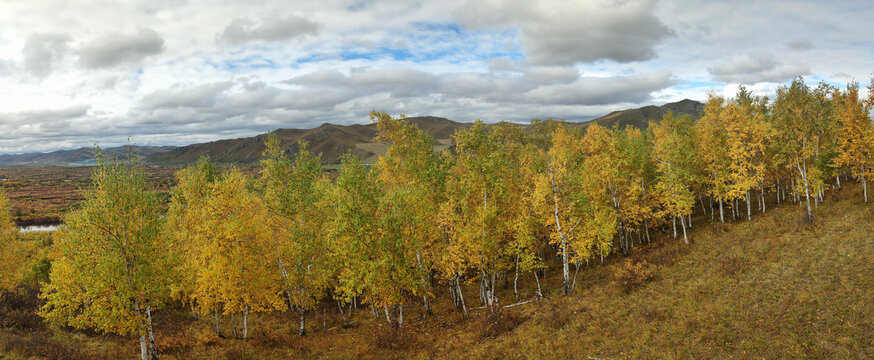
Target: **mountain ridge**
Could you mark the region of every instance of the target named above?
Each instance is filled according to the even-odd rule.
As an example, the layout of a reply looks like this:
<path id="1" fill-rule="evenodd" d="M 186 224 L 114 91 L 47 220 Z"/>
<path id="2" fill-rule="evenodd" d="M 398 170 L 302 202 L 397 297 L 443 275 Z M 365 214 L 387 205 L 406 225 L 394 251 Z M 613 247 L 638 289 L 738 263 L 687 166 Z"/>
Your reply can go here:
<path id="1" fill-rule="evenodd" d="M 298 141 L 303 140 L 308 143 L 308 149 L 314 153 L 321 154 L 323 163 L 337 163 L 342 155 L 350 151 L 367 162 L 373 162 L 387 150 L 387 145 L 374 142 L 376 134 L 376 124 L 362 124 L 342 125 L 325 123 L 309 129 L 278 129 L 274 131 L 285 151 L 290 154 L 299 152 Z M 193 163 L 201 156 L 208 155 L 215 162 L 225 164 L 252 165 L 261 160 L 267 134 L 260 134 L 255 136 L 220 140 L 183 146 L 133 146 L 141 162 L 152 165 L 185 165 Z M 685 99 L 677 102 L 616 111 L 592 120 L 569 124 L 583 128 L 595 123 L 610 128 L 632 126 L 646 129 L 649 120 L 659 120 L 666 113 L 670 111 L 678 115 L 689 115 L 696 119 L 700 117 L 704 104 L 694 100 Z M 73 165 L 94 159 L 93 148 L 84 148 L 51 152 L 0 155 L 0 164 Z M 472 123 L 457 122 L 443 117 L 423 116 L 406 118 L 435 139 L 435 150 L 442 150 L 452 145 L 451 135 L 457 130 L 471 128 Z M 105 148 L 103 154 L 124 156 L 126 147 Z M 530 125 L 519 124 L 525 128 Z"/>

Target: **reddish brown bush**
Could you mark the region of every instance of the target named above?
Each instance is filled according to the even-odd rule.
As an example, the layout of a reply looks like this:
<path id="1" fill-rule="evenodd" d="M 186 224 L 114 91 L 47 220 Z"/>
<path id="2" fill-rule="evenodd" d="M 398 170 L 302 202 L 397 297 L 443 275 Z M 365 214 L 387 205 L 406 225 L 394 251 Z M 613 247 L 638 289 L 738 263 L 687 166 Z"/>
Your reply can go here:
<path id="1" fill-rule="evenodd" d="M 635 262 L 631 259 L 627 259 L 614 270 L 614 282 L 627 293 L 655 279 L 657 275 L 657 267 L 653 265 L 649 264 L 645 261 Z"/>

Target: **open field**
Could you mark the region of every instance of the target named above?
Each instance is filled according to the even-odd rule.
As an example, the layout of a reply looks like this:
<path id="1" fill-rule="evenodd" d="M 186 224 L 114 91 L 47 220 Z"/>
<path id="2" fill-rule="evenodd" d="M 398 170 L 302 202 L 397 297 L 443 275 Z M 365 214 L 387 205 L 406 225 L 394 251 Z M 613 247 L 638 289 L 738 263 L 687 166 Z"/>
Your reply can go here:
<path id="1" fill-rule="evenodd" d="M 9 166 L 0 166 L 0 177 L 3 188 L 11 202 L 14 221 L 21 226 L 37 224 L 59 223 L 63 215 L 73 206 L 84 199 L 81 192 L 90 185 L 90 179 L 94 167 L 44 166 Z M 143 168 L 150 180 L 151 186 L 160 193 L 166 194 L 175 183 L 174 173 L 181 167 L 163 167 L 149 166 Z M 244 172 L 253 174 L 257 173 L 257 169 L 252 167 L 243 167 Z"/>
<path id="2" fill-rule="evenodd" d="M 386 328 L 382 318 L 375 319 L 363 304 L 344 327 L 336 304 L 323 304 L 323 310 L 308 317 L 310 336 L 296 337 L 297 317 L 292 314 L 257 314 L 250 318 L 250 340 L 232 340 L 230 319 L 224 319 L 222 339 L 213 335 L 211 320 L 195 320 L 184 307 L 156 311 L 157 342 L 164 359 L 361 358 L 599 358 L 603 359 L 648 358 L 837 359 L 874 358 L 874 284 L 874 208 L 860 203 L 861 188 L 854 183 L 828 198 L 817 210 L 817 223 L 808 226 L 799 221 L 803 211 L 790 203 L 754 217 L 751 223 L 711 224 L 700 213 L 690 234 L 695 243 L 686 245 L 663 234 L 650 245 L 636 246 L 629 260 L 614 255 L 601 265 L 580 269 L 575 293 L 566 297 L 560 294 L 560 271 L 554 266 L 546 270 L 545 300 L 504 309 L 501 319 L 494 321 L 477 308 L 468 319 L 453 310 L 444 287 L 437 287 L 434 316 L 422 317 L 420 299 L 410 299 L 405 307 L 405 329 L 397 333 Z M 48 327 L 33 313 L 39 302 L 31 286 L 14 296 L 6 294 L 0 306 L 1 327 L 0 350 L 8 359 L 39 358 L 135 358 L 136 339 Z M 532 299 L 535 287 L 532 273 L 520 275 L 520 300 Z M 512 291 L 512 273 L 498 294 L 503 304 L 517 303 Z M 470 307 L 478 307 L 475 283 L 465 290 Z M 627 265 L 645 261 L 635 272 Z"/>

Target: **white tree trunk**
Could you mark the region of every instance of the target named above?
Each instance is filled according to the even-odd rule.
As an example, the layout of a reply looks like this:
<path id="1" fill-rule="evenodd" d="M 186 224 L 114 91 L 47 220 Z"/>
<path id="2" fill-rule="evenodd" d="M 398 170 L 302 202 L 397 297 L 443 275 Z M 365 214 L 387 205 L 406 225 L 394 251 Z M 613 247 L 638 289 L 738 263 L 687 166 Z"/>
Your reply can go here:
<path id="1" fill-rule="evenodd" d="M 141 356 L 141 360 L 148 360 L 148 350 L 146 338 L 146 336 L 144 333 L 140 335 L 140 344 Z"/>
<path id="2" fill-rule="evenodd" d="M 689 243 L 687 235 L 685 221 L 683 216 L 681 214 L 680 218 L 681 222 L 682 229 L 683 227 L 683 232 L 684 240 L 685 244 L 689 244 Z"/>
<path id="3" fill-rule="evenodd" d="M 306 311 L 302 308 L 300 309 L 299 326 L 299 330 L 298 335 L 301 336 L 305 336 L 306 334 L 306 325 L 305 327 L 306 319 L 305 321 Z"/>
<path id="4" fill-rule="evenodd" d="M 458 275 L 456 274 L 455 278 L 456 294 L 458 296 L 463 312 L 464 316 L 467 317 L 468 315 L 468 310 L 467 310 L 462 291 Z"/>
<path id="5" fill-rule="evenodd" d="M 151 307 L 147 305 L 146 310 L 147 331 L 149 343 L 149 349 L 151 360 L 158 360 L 158 355 L 155 343 L 153 327 L 152 323 L 151 310 L 150 312 Z"/>
<path id="6" fill-rule="evenodd" d="M 244 308 L 243 317 L 243 339 L 247 339 L 248 337 L 248 324 L 249 306 L 245 304 Z"/>

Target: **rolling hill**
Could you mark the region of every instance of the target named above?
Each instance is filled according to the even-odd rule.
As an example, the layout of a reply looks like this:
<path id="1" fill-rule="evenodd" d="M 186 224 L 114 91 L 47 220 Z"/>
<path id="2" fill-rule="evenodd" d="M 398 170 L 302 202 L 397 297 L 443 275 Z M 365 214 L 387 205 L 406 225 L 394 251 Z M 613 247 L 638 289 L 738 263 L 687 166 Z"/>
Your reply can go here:
<path id="1" fill-rule="evenodd" d="M 280 129 L 275 131 L 282 145 L 291 155 L 297 152 L 297 141 L 306 140 L 310 150 L 321 155 L 324 163 L 337 163 L 342 155 L 350 150 L 367 162 L 373 162 L 386 151 L 387 145 L 372 141 L 376 134 L 376 124 L 358 125 L 346 125 L 324 124 L 314 129 Z M 180 147 L 167 152 L 156 153 L 146 159 L 150 163 L 166 165 L 179 165 L 192 163 L 203 155 L 209 155 L 212 160 L 220 163 L 253 164 L 258 162 L 264 149 L 265 134 L 252 137 L 217 141 Z M 697 119 L 703 109 L 703 103 L 687 99 L 678 102 L 613 112 L 603 117 L 577 124 L 585 127 L 593 123 L 608 127 L 618 126 L 623 128 L 627 125 L 645 128 L 649 120 L 659 120 L 666 113 L 670 111 L 678 115 L 687 114 Z M 451 135 L 457 130 L 469 128 L 472 124 L 458 122 L 439 117 L 426 116 L 407 118 L 421 129 L 435 138 L 435 151 L 452 145 Z"/>
<path id="2" fill-rule="evenodd" d="M 329 164 L 338 163 L 341 156 L 349 150 L 370 164 L 386 152 L 387 145 L 374 142 L 376 124 L 339 125 L 327 123 L 312 129 L 279 129 L 275 131 L 282 145 L 290 155 L 298 151 L 298 140 L 306 140 L 312 153 L 321 153 L 323 162 Z M 184 165 L 193 163 L 201 156 L 208 155 L 214 161 L 224 164 L 256 164 L 262 157 L 266 133 L 252 137 L 223 140 L 177 147 L 134 146 L 141 162 L 157 165 Z M 703 109 L 703 103 L 688 99 L 659 106 L 650 106 L 613 112 L 597 119 L 575 124 L 581 127 L 597 124 L 610 128 L 616 126 L 623 128 L 628 125 L 645 128 L 650 120 L 659 120 L 666 113 L 670 111 L 678 115 L 686 114 L 698 119 Z M 75 149 L 43 153 L 0 155 L 0 164 L 70 165 L 85 164 L 94 159 L 93 148 Z M 435 139 L 435 150 L 439 151 L 452 145 L 451 135 L 457 130 L 469 128 L 473 124 L 458 122 L 439 117 L 426 116 L 407 118 Z M 120 157 L 124 156 L 127 147 L 103 149 L 110 158 L 116 153 Z"/>
<path id="3" fill-rule="evenodd" d="M 19 164 L 46 165 L 80 165 L 96 159 L 95 154 L 95 148 L 91 147 L 83 147 L 78 149 L 40 153 L 8 154 L 0 155 L 0 164 L 10 165 Z M 177 148 L 173 146 L 137 146 L 125 146 L 102 149 L 103 154 L 108 158 L 118 157 L 123 158 L 127 156 L 129 150 L 132 149 L 137 155 L 140 161 L 154 154 L 166 152 Z"/>

